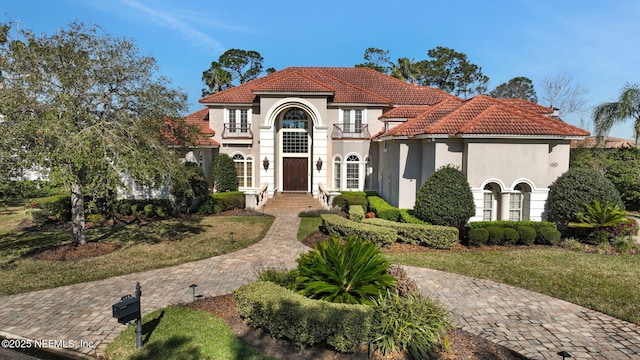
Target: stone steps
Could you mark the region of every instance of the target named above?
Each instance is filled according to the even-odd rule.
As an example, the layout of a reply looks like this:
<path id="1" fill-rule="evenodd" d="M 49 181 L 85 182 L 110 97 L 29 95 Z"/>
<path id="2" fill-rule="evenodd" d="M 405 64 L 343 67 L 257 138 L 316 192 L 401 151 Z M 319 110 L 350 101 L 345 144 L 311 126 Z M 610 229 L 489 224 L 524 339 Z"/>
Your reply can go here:
<path id="1" fill-rule="evenodd" d="M 279 192 L 273 197 L 268 200 L 265 206 L 265 211 L 282 212 L 297 212 L 297 213 L 305 211 L 322 209 L 322 206 L 318 200 L 308 193 Z"/>

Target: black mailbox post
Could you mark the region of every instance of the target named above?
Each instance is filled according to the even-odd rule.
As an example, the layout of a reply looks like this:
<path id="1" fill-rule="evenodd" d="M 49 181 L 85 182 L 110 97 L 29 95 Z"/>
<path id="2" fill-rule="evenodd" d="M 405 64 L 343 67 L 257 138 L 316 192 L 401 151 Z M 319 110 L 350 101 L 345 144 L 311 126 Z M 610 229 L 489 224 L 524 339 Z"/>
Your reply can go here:
<path id="1" fill-rule="evenodd" d="M 136 286 L 136 296 L 132 297 L 130 294 L 122 297 L 120 302 L 112 305 L 112 311 L 113 317 L 117 319 L 120 324 L 126 324 L 134 320 L 136 321 L 136 348 L 142 348 L 141 323 L 141 307 L 140 303 L 141 293 L 141 287 L 139 281 Z"/>

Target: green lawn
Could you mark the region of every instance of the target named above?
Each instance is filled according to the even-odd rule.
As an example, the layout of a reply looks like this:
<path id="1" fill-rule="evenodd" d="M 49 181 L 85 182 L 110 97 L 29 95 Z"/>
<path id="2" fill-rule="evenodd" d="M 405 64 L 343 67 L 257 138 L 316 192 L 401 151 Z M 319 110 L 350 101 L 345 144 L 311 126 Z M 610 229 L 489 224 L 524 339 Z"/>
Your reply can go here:
<path id="1" fill-rule="evenodd" d="M 262 239 L 273 222 L 273 218 L 268 216 L 244 217 L 195 217 L 180 219 L 172 219 L 121 226 L 105 227 L 86 230 L 87 240 L 113 244 L 117 244 L 121 248 L 109 254 L 89 259 L 62 261 L 36 260 L 31 255 L 41 249 L 55 245 L 69 242 L 70 233 L 66 231 L 52 231 L 46 232 L 18 230 L 16 226 L 24 214 L 20 215 L 21 209 L 14 212 L 0 215 L 0 267 L 3 275 L 0 279 L 0 295 L 24 292 L 101 279 L 136 272 L 194 261 L 231 252 L 255 243 Z"/>
<path id="2" fill-rule="evenodd" d="M 274 359 L 263 354 L 239 340 L 220 318 L 209 312 L 177 306 L 168 307 L 143 316 L 142 329 L 143 348 L 135 350 L 135 324 L 131 324 L 113 341 L 106 348 L 105 355 L 111 359 L 128 359 L 132 360 L 155 359 L 227 359 L 231 360 L 240 359 L 257 360 Z"/>
<path id="3" fill-rule="evenodd" d="M 399 254 L 384 254 L 391 262 L 458 273 L 474 277 L 488 279 L 545 294 L 605 313 L 621 319 L 640 324 L 640 255 L 611 255 L 576 252 L 554 247 L 547 248 L 529 248 L 525 249 L 457 252 L 447 252 L 443 251 Z"/>
<path id="4" fill-rule="evenodd" d="M 297 236 L 298 240 L 302 240 L 311 234 L 319 230 L 319 228 L 322 224 L 322 219 L 319 217 L 301 217 L 301 220 Z"/>

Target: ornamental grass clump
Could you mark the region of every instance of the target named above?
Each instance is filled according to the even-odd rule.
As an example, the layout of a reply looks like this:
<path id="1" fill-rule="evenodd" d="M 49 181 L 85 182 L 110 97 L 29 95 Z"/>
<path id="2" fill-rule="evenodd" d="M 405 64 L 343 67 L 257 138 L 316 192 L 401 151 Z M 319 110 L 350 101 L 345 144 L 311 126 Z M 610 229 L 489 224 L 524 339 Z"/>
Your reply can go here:
<path id="1" fill-rule="evenodd" d="M 309 298 L 323 300 L 336 303 L 363 304 L 372 304 L 372 299 L 388 291 L 393 291 L 396 286 L 396 279 L 386 272 L 390 264 L 382 255 L 378 247 L 372 243 L 355 236 L 350 236 L 343 244 L 341 238 L 333 237 L 319 243 L 310 252 L 303 254 L 296 260 L 298 264 L 296 286 L 297 292 Z"/>

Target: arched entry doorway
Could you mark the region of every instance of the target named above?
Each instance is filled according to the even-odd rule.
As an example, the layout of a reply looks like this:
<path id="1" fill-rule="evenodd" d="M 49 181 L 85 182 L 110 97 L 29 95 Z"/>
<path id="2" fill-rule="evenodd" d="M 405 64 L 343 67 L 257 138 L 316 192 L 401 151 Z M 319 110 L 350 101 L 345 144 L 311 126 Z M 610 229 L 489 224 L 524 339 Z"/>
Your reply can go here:
<path id="1" fill-rule="evenodd" d="M 281 182 L 283 191 L 309 191 L 311 169 L 309 160 L 311 156 L 312 128 L 310 119 L 307 113 L 301 108 L 294 107 L 288 109 L 283 113 L 279 123 L 278 134 L 278 139 L 281 162 Z"/>

